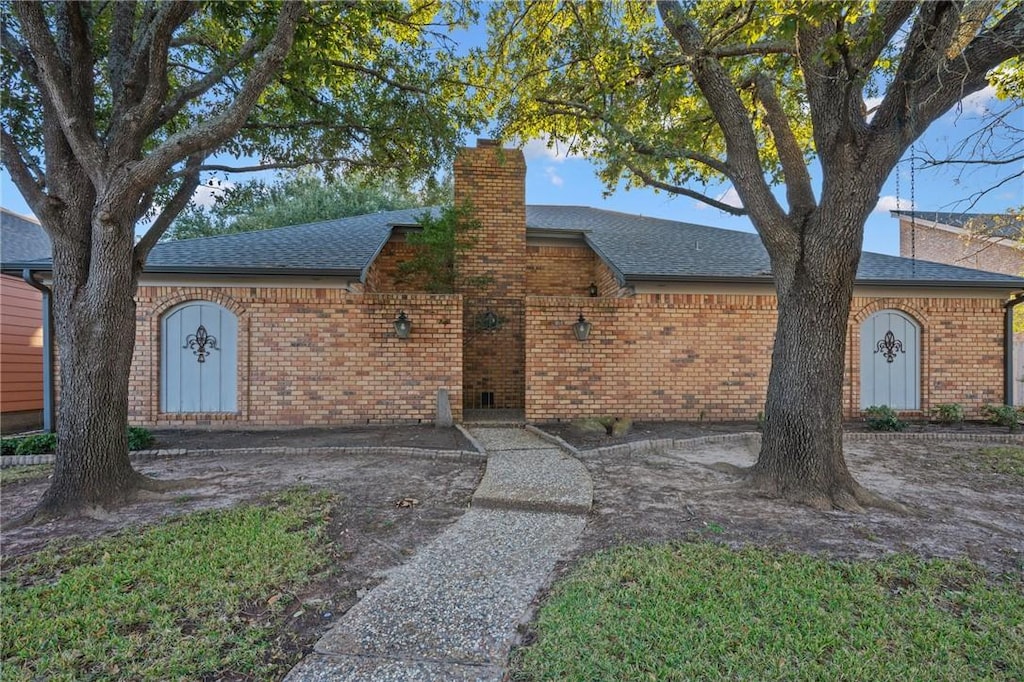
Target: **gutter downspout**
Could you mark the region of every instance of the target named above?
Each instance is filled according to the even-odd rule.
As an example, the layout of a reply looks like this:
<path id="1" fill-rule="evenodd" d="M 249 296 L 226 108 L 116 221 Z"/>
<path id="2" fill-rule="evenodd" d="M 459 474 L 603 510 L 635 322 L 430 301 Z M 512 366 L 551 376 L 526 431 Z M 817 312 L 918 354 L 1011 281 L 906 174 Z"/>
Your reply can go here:
<path id="1" fill-rule="evenodd" d="M 1005 359 L 1004 376 L 1004 404 L 1009 405 L 1014 405 L 1014 386 L 1015 382 L 1014 371 L 1014 316 L 1013 312 L 1015 307 L 1024 302 L 1024 293 L 1018 293 L 1010 298 L 1004 305 L 1005 312 L 1004 343 L 1004 355 Z"/>
<path id="2" fill-rule="evenodd" d="M 22 279 L 28 284 L 42 293 L 42 321 L 43 343 L 43 430 L 49 433 L 54 432 L 54 400 L 52 338 L 52 310 L 51 301 L 52 293 L 50 289 L 36 280 L 33 273 L 28 267 L 22 270 Z"/>

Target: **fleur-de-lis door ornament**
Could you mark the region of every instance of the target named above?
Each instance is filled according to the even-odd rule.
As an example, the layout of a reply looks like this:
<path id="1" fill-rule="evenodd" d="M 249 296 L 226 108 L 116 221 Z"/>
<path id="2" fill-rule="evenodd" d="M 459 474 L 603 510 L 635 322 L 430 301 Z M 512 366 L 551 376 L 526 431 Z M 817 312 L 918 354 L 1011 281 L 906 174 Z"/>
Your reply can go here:
<path id="1" fill-rule="evenodd" d="M 886 332 L 885 336 L 876 345 L 875 353 L 882 353 L 888 363 L 893 363 L 897 353 L 905 353 L 903 342 L 895 337 L 891 330 Z"/>
<path id="2" fill-rule="evenodd" d="M 217 341 L 216 337 L 209 335 L 205 327 L 201 323 L 197 329 L 195 334 L 189 334 L 186 338 L 184 348 L 190 348 L 197 357 L 199 363 L 204 363 L 211 350 L 220 350 L 217 346 Z"/>

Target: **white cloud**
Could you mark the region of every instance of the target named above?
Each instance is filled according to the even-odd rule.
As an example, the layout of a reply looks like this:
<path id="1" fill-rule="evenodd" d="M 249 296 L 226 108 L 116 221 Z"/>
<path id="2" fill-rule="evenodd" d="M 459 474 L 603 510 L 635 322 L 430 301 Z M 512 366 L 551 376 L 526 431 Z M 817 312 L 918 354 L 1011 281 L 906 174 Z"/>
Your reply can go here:
<path id="1" fill-rule="evenodd" d="M 900 198 L 893 195 L 880 196 L 875 208 L 873 212 L 880 213 L 887 213 L 894 210 L 914 210 L 914 205 L 908 198 Z"/>
<path id="2" fill-rule="evenodd" d="M 563 143 L 558 143 L 550 144 L 550 137 L 545 134 L 540 137 L 529 140 L 523 147 L 524 158 L 528 161 L 542 159 L 540 160 L 561 162 L 571 158 L 581 158 L 583 155 L 578 151 L 570 151 L 569 146 Z"/>
<path id="3" fill-rule="evenodd" d="M 234 187 L 236 183 L 229 181 L 224 181 L 213 179 L 198 186 L 193 194 L 191 201 L 193 204 L 204 207 L 210 207 L 223 195 L 225 191 Z"/>
<path id="4" fill-rule="evenodd" d="M 996 98 L 996 90 L 994 86 L 989 85 L 979 91 L 974 93 L 963 99 L 959 106 L 962 107 L 963 112 L 979 115 L 984 115 L 989 113 L 991 104 Z"/>
<path id="5" fill-rule="evenodd" d="M 562 187 L 564 184 L 564 179 L 561 177 L 553 166 L 547 166 L 545 169 L 545 174 L 553 186 Z"/>

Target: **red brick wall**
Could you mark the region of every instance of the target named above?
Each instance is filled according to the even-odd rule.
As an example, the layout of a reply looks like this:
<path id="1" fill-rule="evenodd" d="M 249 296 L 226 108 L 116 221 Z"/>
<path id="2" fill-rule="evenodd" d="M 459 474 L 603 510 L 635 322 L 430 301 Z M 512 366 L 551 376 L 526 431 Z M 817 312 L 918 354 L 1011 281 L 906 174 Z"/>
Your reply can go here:
<path id="1" fill-rule="evenodd" d="M 449 389 L 454 417 L 461 418 L 462 392 L 462 305 L 460 296 L 353 294 L 340 289 L 248 287 L 200 288 L 143 286 L 138 292 L 137 343 L 132 368 L 130 406 L 131 422 L 155 425 L 193 425 L 207 423 L 229 425 L 264 426 L 433 421 L 438 387 Z M 159 414 L 160 316 L 177 304 L 191 300 L 213 301 L 238 315 L 238 414 Z M 414 325 L 408 340 L 397 340 L 392 323 L 400 310 L 404 310 Z"/>
<path id="2" fill-rule="evenodd" d="M 533 422 L 593 416 L 619 416 L 650 420 L 753 420 L 764 407 L 777 307 L 773 295 L 677 294 L 643 294 L 632 298 L 612 299 L 529 297 L 526 304 L 526 417 Z M 859 415 L 859 324 L 876 310 L 891 308 L 903 310 L 922 323 L 922 411 L 942 402 L 961 402 L 972 416 L 978 416 L 982 403 L 1003 402 L 1003 349 L 1001 303 L 1000 299 L 881 299 L 855 297 L 847 349 L 846 410 L 848 417 Z M 590 340 L 580 343 L 570 329 L 580 309 L 593 324 Z"/>
<path id="3" fill-rule="evenodd" d="M 525 198 L 525 162 L 521 152 L 481 143 L 479 147 L 460 149 L 454 167 L 454 188 L 456 205 L 470 200 L 476 219 L 480 224 L 473 247 L 461 255 L 460 273 L 467 278 L 487 277 L 487 284 L 461 287 L 465 298 L 465 322 L 463 356 L 464 404 L 467 409 L 478 407 L 482 392 L 494 393 L 494 408 L 522 408 L 524 396 L 524 327 L 522 299 L 525 293 L 527 264 Z M 493 331 L 480 330 L 479 317 L 489 310 L 503 319 L 501 328 Z"/>
<path id="4" fill-rule="evenodd" d="M 912 252 L 917 259 L 945 263 L 958 266 L 1013 275 L 1024 275 L 1024 249 L 1001 242 L 993 242 L 977 236 L 964 235 L 933 227 L 917 224 L 912 231 L 910 220 L 900 220 L 900 254 L 905 257 L 911 257 Z"/>
<path id="5" fill-rule="evenodd" d="M 526 290 L 529 295 L 556 296 L 588 296 L 591 283 L 597 284 L 597 273 L 598 259 L 592 250 L 584 245 L 527 245 Z"/>

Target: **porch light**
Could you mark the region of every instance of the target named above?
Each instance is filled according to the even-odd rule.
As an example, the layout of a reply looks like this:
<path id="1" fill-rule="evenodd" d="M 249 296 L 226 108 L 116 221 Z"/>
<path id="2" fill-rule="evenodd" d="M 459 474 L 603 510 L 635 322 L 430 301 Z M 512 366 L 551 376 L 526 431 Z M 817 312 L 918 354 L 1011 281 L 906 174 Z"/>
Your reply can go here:
<path id="1" fill-rule="evenodd" d="M 394 322 L 394 326 L 396 334 L 399 339 L 405 339 L 409 338 L 411 327 L 411 322 L 404 311 L 401 311 Z"/>
<path id="2" fill-rule="evenodd" d="M 573 332 L 577 340 L 581 342 L 586 341 L 588 338 L 592 328 L 592 323 L 586 320 L 581 311 L 577 322 L 573 324 Z"/>
<path id="3" fill-rule="evenodd" d="M 588 291 L 590 297 L 598 297 L 599 294 L 599 290 L 595 282 L 591 282 L 589 286 Z"/>

